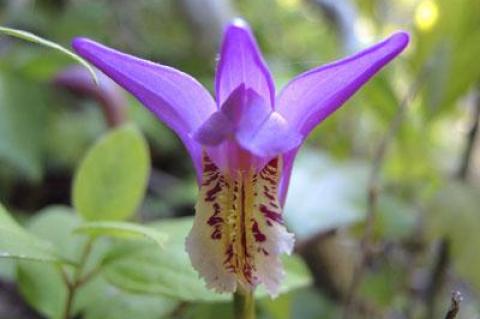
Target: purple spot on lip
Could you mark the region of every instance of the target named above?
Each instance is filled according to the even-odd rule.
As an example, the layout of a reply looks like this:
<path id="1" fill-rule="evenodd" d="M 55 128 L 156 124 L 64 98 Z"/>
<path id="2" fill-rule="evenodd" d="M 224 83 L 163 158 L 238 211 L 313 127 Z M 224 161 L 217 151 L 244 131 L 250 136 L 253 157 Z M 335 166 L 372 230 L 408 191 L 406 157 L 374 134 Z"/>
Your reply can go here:
<path id="1" fill-rule="evenodd" d="M 272 210 L 270 210 L 267 206 L 263 205 L 261 205 L 260 208 L 260 210 L 265 217 L 280 224 L 283 224 L 283 220 L 281 214 Z"/>
<path id="2" fill-rule="evenodd" d="M 206 195 L 205 200 L 206 201 L 210 202 L 216 199 L 216 196 L 222 189 L 220 182 L 216 182 L 218 183 L 213 188 L 208 191 Z"/>
<path id="3" fill-rule="evenodd" d="M 256 242 L 262 242 L 266 241 L 266 237 L 260 230 L 257 222 L 255 220 L 252 226 L 252 231 Z"/>

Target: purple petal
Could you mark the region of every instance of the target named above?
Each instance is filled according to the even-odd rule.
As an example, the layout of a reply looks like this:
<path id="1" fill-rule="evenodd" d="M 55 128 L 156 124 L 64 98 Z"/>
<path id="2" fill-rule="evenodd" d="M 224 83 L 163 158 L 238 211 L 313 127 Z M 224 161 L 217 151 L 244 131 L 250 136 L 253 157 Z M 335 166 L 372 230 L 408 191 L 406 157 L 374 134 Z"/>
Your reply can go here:
<path id="1" fill-rule="evenodd" d="M 289 184 L 293 167 L 293 163 L 300 147 L 291 150 L 283 155 L 283 159 L 282 176 L 280 181 L 279 190 L 279 195 L 278 193 L 280 203 L 282 207 L 284 207 L 288 191 Z"/>
<path id="2" fill-rule="evenodd" d="M 270 107 L 266 105 L 264 99 L 249 88 L 245 93 L 245 97 L 244 102 L 245 106 L 241 108 L 242 112 L 236 131 L 235 136 L 238 143 L 245 149 L 257 156 L 268 160 L 276 156 L 284 153 L 298 146 L 302 141 L 302 137 L 299 133 L 292 129 L 290 125 L 279 113 L 272 111 Z"/>
<path id="3" fill-rule="evenodd" d="M 284 116 L 291 125 L 296 128 L 306 137 L 310 131 L 338 108 L 385 65 L 400 53 L 408 45 L 409 37 L 407 33 L 399 32 L 380 43 L 350 57 L 309 71 L 300 75 L 287 84 L 280 94 L 277 100 L 277 111 Z"/>
<path id="4" fill-rule="evenodd" d="M 237 126 L 243 116 L 246 109 L 252 107 L 256 107 L 253 105 L 249 105 L 248 100 L 247 91 L 244 85 L 242 84 L 235 89 L 221 106 L 221 110 L 229 120 Z"/>
<path id="5" fill-rule="evenodd" d="M 245 149 L 259 157 L 270 158 L 286 152 L 298 146 L 302 141 L 302 135 L 291 128 L 285 119 L 278 112 L 272 112 L 266 116 L 261 123 L 253 123 L 250 125 L 239 128 L 236 135 L 238 143 Z"/>
<path id="6" fill-rule="evenodd" d="M 275 96 L 275 92 L 272 77 L 267 67 L 259 50 L 254 37 L 247 23 L 240 19 L 235 19 L 226 29 L 221 50 L 219 62 L 216 75 L 216 95 L 218 105 L 222 105 L 235 89 L 244 84 L 246 89 L 252 89 L 264 98 L 270 107 L 273 107 Z"/>
<path id="7" fill-rule="evenodd" d="M 72 45 L 76 52 L 94 65 L 132 94 L 169 127 L 174 130 L 184 143 L 192 156 L 198 172 L 201 160 L 200 155 L 200 147 L 190 136 L 217 108 L 214 101 L 206 89 L 192 77 L 175 69 L 131 56 L 112 49 L 85 38 L 75 38 Z"/>
<path id="8" fill-rule="evenodd" d="M 232 123 L 228 117 L 221 110 L 211 115 L 211 116 L 194 134 L 194 139 L 201 144 L 211 146 L 216 146 L 223 142 L 227 138 L 234 133 L 234 128 Z"/>

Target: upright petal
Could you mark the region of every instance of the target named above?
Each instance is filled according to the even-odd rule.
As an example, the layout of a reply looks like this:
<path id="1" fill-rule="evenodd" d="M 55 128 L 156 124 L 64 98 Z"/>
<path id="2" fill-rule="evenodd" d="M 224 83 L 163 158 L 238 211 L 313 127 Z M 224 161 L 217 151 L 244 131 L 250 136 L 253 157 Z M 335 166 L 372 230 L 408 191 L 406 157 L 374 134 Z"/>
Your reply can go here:
<path id="1" fill-rule="evenodd" d="M 216 75 L 216 95 L 218 105 L 222 105 L 232 93 L 236 89 L 243 84 L 246 89 L 252 89 L 264 99 L 269 106 L 273 107 L 275 96 L 275 91 L 272 77 L 267 67 L 259 50 L 254 37 L 248 25 L 244 20 L 237 19 L 226 28 L 222 45 L 219 62 Z"/>
<path id="2" fill-rule="evenodd" d="M 311 130 L 337 109 L 384 66 L 401 52 L 407 46 L 409 39 L 408 33 L 400 32 L 391 36 L 386 40 L 350 57 L 312 70 L 302 74 L 292 80 L 282 91 L 277 100 L 277 111 L 284 116 L 291 125 L 297 128 L 305 138 Z"/>
<path id="3" fill-rule="evenodd" d="M 198 170 L 201 162 L 199 145 L 191 139 L 190 134 L 195 130 L 217 109 L 214 101 L 208 91 L 192 77 L 178 70 L 134 57 L 117 51 L 85 38 L 76 38 L 73 42 L 73 47 L 75 51 L 98 68 L 132 94 L 180 137 L 191 154 Z"/>

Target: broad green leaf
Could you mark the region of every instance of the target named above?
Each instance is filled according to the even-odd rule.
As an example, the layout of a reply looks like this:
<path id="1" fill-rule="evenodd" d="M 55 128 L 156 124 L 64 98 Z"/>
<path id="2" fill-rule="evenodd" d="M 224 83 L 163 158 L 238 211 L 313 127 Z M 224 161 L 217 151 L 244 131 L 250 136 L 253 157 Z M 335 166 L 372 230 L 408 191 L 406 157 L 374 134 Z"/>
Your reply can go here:
<path id="1" fill-rule="evenodd" d="M 57 263 L 62 262 L 62 259 L 56 254 L 54 249 L 50 243 L 39 238 L 29 233 L 14 221 L 1 204 L 0 205 L 0 258 L 5 258 L 24 259 L 36 261 Z"/>
<path id="2" fill-rule="evenodd" d="M 70 57 L 85 67 L 89 71 L 91 75 L 93 80 L 98 84 L 98 80 L 95 72 L 91 66 L 82 58 L 69 50 L 58 44 L 40 37 L 32 33 L 26 31 L 9 28 L 0 26 L 0 32 L 11 36 L 31 42 L 39 44 L 56 50 Z"/>
<path id="3" fill-rule="evenodd" d="M 143 198 L 145 192 L 149 171 L 149 153 L 147 143 L 138 129 L 132 125 L 125 125 L 108 133 L 97 142 L 89 151 L 76 172 L 73 187 L 73 203 L 76 210 L 84 219 L 92 221 L 107 220 L 123 220 L 132 216 Z"/>
<path id="4" fill-rule="evenodd" d="M 120 253 L 114 249 L 111 253 L 117 257 L 105 267 L 106 278 L 113 284 L 126 290 L 141 293 L 158 294 L 186 301 L 217 301 L 228 300 L 231 296 L 224 294 L 217 294 L 207 289 L 203 280 L 199 279 L 198 273 L 192 267 L 184 246 L 185 239 L 192 224 L 192 218 L 184 218 L 162 221 L 154 224 L 155 228 L 167 234 L 169 238 L 167 246 L 164 250 L 152 249 L 153 245 L 143 244 L 136 244 L 131 246 L 128 253 L 123 253 L 124 258 L 119 257 Z M 309 285 L 311 281 L 310 275 L 301 260 L 293 256 L 286 256 L 283 260 L 287 275 L 282 285 L 281 292 L 286 292 L 290 290 Z M 261 287 L 258 291 L 258 297 L 266 296 L 265 290 Z M 117 249 L 124 252 L 127 246 L 123 245 Z"/>
<path id="5" fill-rule="evenodd" d="M 153 241 L 163 248 L 168 237 L 167 235 L 152 228 L 143 226 L 142 225 L 125 222 L 89 222 L 80 225 L 74 232 L 86 234 L 93 237 L 106 236 L 124 238 L 145 238 Z"/>
<path id="6" fill-rule="evenodd" d="M 16 281 L 20 292 L 24 300 L 32 307 L 47 318 L 60 319 L 62 314 L 66 298 L 67 289 L 60 274 L 58 269 L 54 265 L 35 263 L 20 262 L 17 264 Z"/>
<path id="7" fill-rule="evenodd" d="M 66 289 L 61 275 L 57 266 L 49 264 L 32 263 L 22 262 L 17 264 L 17 281 L 21 294 L 29 304 L 42 314 L 49 318 L 61 318 L 66 297 Z M 80 219 L 71 208 L 62 206 L 52 206 L 39 211 L 31 220 L 28 226 L 29 231 L 37 236 L 54 244 L 57 252 L 62 256 L 76 263 L 80 258 L 87 239 L 73 232 L 81 223 Z M 96 243 L 91 254 L 92 256 L 87 264 L 87 271 L 95 266 L 101 259 L 103 246 Z M 78 311 L 81 305 L 77 304 L 82 302 L 82 296 L 76 299 L 75 310 Z M 71 274 L 72 267 L 66 267 L 67 272 Z"/>
<path id="8" fill-rule="evenodd" d="M 108 318 L 115 319 L 156 319 L 163 318 L 167 315 L 173 312 L 178 305 L 177 301 L 154 295 L 136 294 L 130 293 L 112 286 L 102 278 L 98 278 L 87 285 L 82 289 L 80 297 L 83 299 L 83 311 L 85 319 L 104 319 Z"/>
<path id="9" fill-rule="evenodd" d="M 19 286 L 19 290 L 26 301 L 39 312 L 49 318 L 60 318 L 63 311 L 67 291 L 58 268 L 52 265 L 44 264 L 22 262 L 17 264 L 17 282 Z M 31 220 L 27 228 L 37 236 L 45 240 L 51 241 L 54 245 L 59 254 L 71 260 L 76 261 L 80 258 L 81 250 L 86 241 L 84 237 L 72 234 L 74 228 L 80 224 L 80 220 L 71 208 L 60 206 L 53 206 L 38 212 Z"/>
<path id="10" fill-rule="evenodd" d="M 368 167 L 366 163 L 351 162 L 338 163 L 324 153 L 305 149 L 298 156 L 292 176 L 284 213 L 286 221 L 298 238 L 304 239 L 316 234 L 340 227 L 348 226 L 363 219 L 365 210 Z"/>

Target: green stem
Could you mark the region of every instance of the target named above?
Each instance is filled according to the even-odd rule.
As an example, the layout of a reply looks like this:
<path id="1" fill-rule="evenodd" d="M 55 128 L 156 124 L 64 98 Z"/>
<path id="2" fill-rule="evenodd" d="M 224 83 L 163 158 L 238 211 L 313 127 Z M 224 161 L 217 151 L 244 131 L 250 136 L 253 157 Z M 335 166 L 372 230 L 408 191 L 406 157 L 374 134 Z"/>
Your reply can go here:
<path id="1" fill-rule="evenodd" d="M 252 291 L 246 291 L 242 289 L 238 288 L 236 292 L 235 292 L 233 296 L 234 310 L 234 319 L 255 319 L 255 298 Z"/>
<path id="2" fill-rule="evenodd" d="M 77 289 L 81 287 L 81 286 L 93 276 L 87 275 L 86 277 L 82 277 L 82 274 L 87 261 L 93 247 L 94 239 L 89 239 L 85 245 L 77 267 L 75 270 L 72 278 L 69 277 L 63 268 L 60 268 L 61 273 L 67 288 L 67 294 L 65 302 L 63 314 L 62 318 L 67 319 L 71 318 L 71 312 L 73 307 L 74 299 Z"/>

